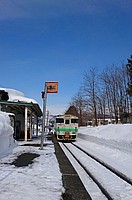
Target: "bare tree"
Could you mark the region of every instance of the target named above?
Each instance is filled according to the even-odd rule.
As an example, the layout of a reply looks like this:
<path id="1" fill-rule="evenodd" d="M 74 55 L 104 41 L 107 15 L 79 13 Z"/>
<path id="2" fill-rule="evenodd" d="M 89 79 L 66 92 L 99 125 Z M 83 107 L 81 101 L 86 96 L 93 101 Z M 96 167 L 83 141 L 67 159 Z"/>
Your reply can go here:
<path id="1" fill-rule="evenodd" d="M 97 114 L 98 98 L 98 87 L 99 89 L 98 80 L 98 76 L 96 68 L 92 68 L 88 71 L 85 71 L 83 75 L 84 80 L 83 85 L 83 89 L 84 95 L 87 101 L 87 105 L 89 109 L 93 112 L 94 124 L 96 126 L 98 125 L 97 120 Z"/>
<path id="2" fill-rule="evenodd" d="M 128 97 L 126 93 L 126 89 L 127 85 L 126 86 L 127 80 L 126 82 L 127 76 L 127 74 L 123 64 L 121 67 L 113 65 L 113 66 L 106 69 L 105 70 L 101 75 L 101 78 L 105 93 L 106 93 L 107 99 L 106 106 L 108 106 L 109 112 L 112 116 L 113 113 L 115 117 L 116 123 L 118 123 L 118 118 L 127 110 L 129 106 L 128 105 Z"/>
<path id="3" fill-rule="evenodd" d="M 83 123 L 84 115 L 87 116 L 90 114 L 90 118 L 95 122 L 92 124 L 97 126 L 98 122 L 98 118 L 99 116 L 103 117 L 105 123 L 106 110 L 108 111 L 107 113 L 110 117 L 114 117 L 117 124 L 119 117 L 122 122 L 123 122 L 123 118 L 121 117 L 126 113 L 128 116 L 131 112 L 131 97 L 132 96 L 127 93 L 129 78 L 130 79 L 126 66 L 126 65 L 121 64 L 123 65 L 119 66 L 114 65 L 110 67 L 108 67 L 99 75 L 97 72 L 96 68 L 91 68 L 87 71 L 84 72 L 83 77 L 83 82 L 82 87 L 77 94 L 73 97 L 72 102 L 73 105 L 75 105 L 78 111 L 81 126 Z M 130 63 L 131 59 L 129 62 Z"/>
<path id="4" fill-rule="evenodd" d="M 116 123 L 118 123 L 118 109 L 119 95 L 119 91 L 118 74 L 118 67 L 113 65 L 111 68 L 107 68 L 105 71 L 105 72 L 102 73 L 102 77 L 101 77 L 104 82 L 104 87 L 106 92 L 107 98 L 107 102 L 110 114 L 114 113 L 115 117 Z"/>
<path id="5" fill-rule="evenodd" d="M 100 116 L 102 120 L 103 118 L 103 124 L 105 124 L 106 110 L 107 106 L 106 103 L 107 99 L 106 96 L 107 98 L 105 90 L 101 91 L 100 92 L 98 98 L 98 118 Z"/>
<path id="6" fill-rule="evenodd" d="M 75 95 L 72 99 L 70 105 L 74 105 L 76 108 L 78 113 L 79 121 L 79 126 L 83 125 L 83 117 L 86 106 L 86 102 L 82 94 L 82 90 L 80 89 L 81 90 L 77 93 Z"/>

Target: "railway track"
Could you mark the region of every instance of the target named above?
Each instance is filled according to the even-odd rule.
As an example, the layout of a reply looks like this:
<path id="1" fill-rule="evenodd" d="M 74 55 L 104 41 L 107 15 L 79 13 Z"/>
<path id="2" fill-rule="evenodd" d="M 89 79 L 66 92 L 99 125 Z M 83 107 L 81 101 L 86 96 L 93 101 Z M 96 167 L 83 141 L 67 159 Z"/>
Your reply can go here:
<path id="1" fill-rule="evenodd" d="M 113 199 L 118 200 L 116 199 L 122 200 L 127 200 L 132 199 L 132 180 L 124 174 L 114 168 L 106 163 L 102 160 L 90 154 L 74 143 L 59 143 L 64 152 L 68 155 L 72 156 L 75 161 L 80 165 L 88 176 L 96 185 L 101 192 L 103 197 L 102 198 L 102 199 L 106 199 L 113 200 Z M 88 190 L 89 194 L 91 193 Z M 101 198 L 100 196 L 99 199 Z"/>

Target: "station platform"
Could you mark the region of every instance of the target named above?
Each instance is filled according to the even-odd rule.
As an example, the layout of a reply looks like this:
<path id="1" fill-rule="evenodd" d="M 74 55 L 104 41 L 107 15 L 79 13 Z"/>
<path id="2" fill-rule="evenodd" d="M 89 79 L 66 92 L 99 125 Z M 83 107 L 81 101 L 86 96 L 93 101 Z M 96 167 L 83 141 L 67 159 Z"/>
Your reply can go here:
<path id="1" fill-rule="evenodd" d="M 91 198 L 87 191 L 86 190 L 84 186 L 77 173 L 70 162 L 61 148 L 58 143 L 55 136 L 53 134 L 53 140 L 52 138 L 54 145 L 55 149 L 55 153 L 59 164 L 60 170 L 62 174 L 62 177 L 63 185 L 65 189 L 65 193 L 62 195 L 63 199 L 64 200 L 91 200 Z"/>

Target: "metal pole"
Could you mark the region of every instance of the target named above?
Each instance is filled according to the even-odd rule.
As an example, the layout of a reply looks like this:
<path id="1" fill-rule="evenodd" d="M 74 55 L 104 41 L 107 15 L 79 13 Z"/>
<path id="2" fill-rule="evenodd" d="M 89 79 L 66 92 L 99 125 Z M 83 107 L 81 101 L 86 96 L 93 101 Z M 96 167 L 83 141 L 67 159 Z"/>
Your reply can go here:
<path id="1" fill-rule="evenodd" d="M 28 124 L 27 126 L 28 122 L 28 110 L 26 106 L 25 109 L 25 138 L 24 138 L 26 142 L 27 140 L 27 128 Z"/>
<path id="2" fill-rule="evenodd" d="M 49 125 L 49 111 L 47 109 L 47 112 L 46 123 L 47 128 Z"/>
<path id="3" fill-rule="evenodd" d="M 47 93 L 47 85 L 45 82 L 45 92 L 43 100 L 43 115 L 42 128 L 41 141 L 41 145 L 40 149 L 43 150 L 43 148 L 44 138 L 46 141 L 45 128 L 45 123 L 46 111 L 46 107 Z"/>

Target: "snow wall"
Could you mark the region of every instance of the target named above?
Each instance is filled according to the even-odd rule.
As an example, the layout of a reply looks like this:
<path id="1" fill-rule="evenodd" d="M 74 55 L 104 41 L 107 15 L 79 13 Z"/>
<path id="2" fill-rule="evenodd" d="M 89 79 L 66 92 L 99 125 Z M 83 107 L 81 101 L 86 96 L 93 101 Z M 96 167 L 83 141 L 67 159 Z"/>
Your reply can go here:
<path id="1" fill-rule="evenodd" d="M 13 137 L 13 128 L 10 124 L 10 118 L 7 113 L 0 111 L 0 158 L 1 158 L 10 153 L 13 149 L 13 148 L 17 146 L 17 143 Z"/>

